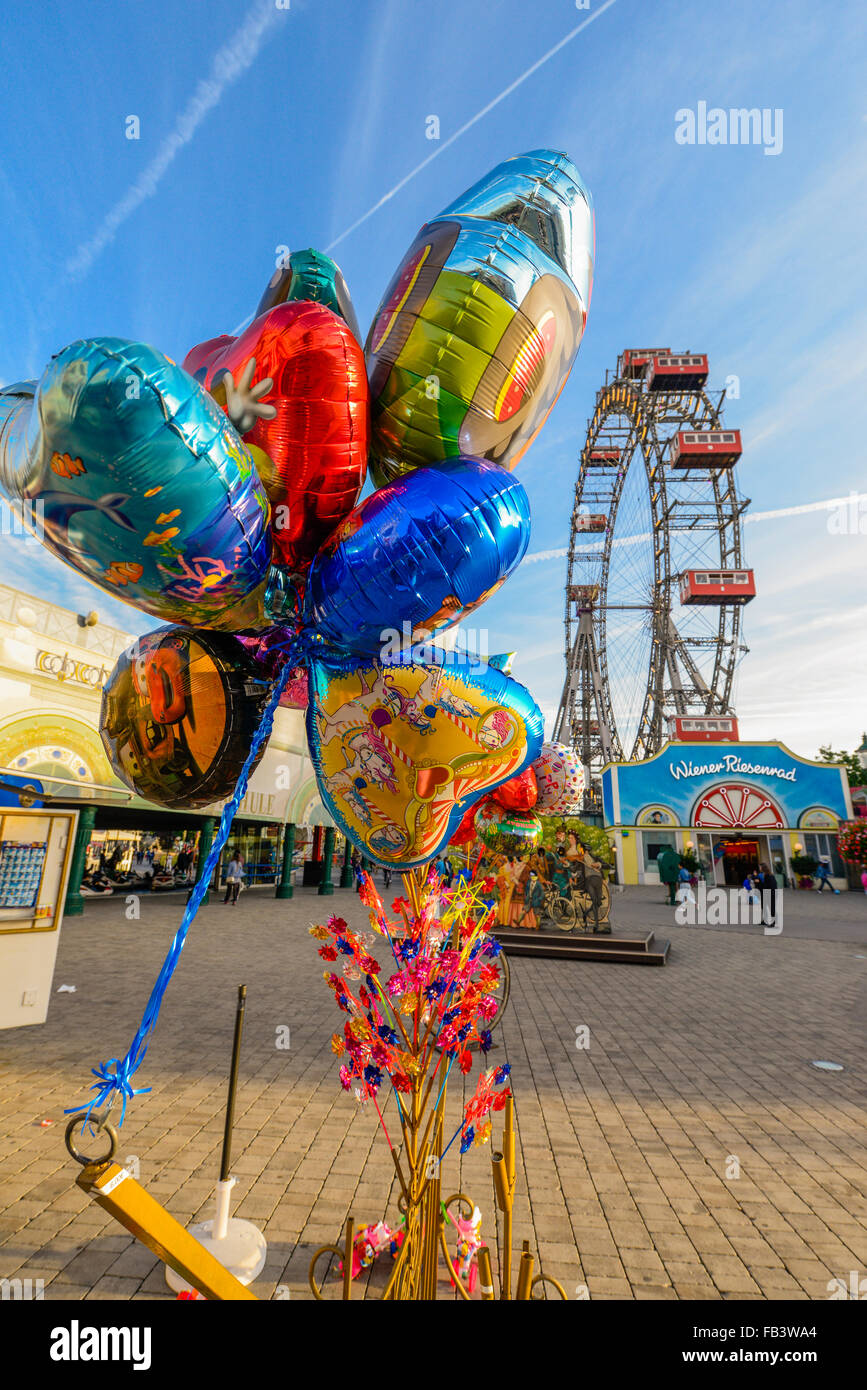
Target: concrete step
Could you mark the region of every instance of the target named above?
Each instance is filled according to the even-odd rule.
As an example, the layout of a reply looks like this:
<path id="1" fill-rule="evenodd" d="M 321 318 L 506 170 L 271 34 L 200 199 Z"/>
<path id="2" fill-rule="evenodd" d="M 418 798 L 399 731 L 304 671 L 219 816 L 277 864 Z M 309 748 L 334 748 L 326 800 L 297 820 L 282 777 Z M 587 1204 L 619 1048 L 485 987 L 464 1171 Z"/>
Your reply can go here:
<path id="1" fill-rule="evenodd" d="M 665 965 L 670 949 L 670 941 L 657 939 L 652 931 L 628 935 L 594 935 L 590 933 L 530 931 L 501 928 L 493 931 L 507 955 L 565 959 L 577 959 L 660 966 Z"/>

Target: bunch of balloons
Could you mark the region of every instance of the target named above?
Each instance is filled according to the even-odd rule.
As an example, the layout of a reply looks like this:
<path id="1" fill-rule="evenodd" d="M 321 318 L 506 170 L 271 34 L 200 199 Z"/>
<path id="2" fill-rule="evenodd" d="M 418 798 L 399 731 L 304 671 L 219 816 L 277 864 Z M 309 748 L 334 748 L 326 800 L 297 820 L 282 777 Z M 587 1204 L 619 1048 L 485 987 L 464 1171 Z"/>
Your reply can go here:
<path id="1" fill-rule="evenodd" d="M 401 870 L 429 860 L 447 842 L 471 803 L 504 782 L 530 778 L 542 746 L 542 716 L 528 692 L 497 666 L 460 663 L 430 644 L 499 588 L 527 551 L 530 522 L 526 493 L 511 471 L 543 424 L 569 373 L 583 334 L 591 290 L 594 238 L 591 198 L 568 156 L 541 150 L 507 160 L 423 227 L 401 262 L 374 316 L 364 350 L 346 284 L 336 264 L 317 251 L 295 253 L 274 273 L 249 327 L 237 338 L 222 336 L 192 348 L 181 367 L 150 346 L 114 338 L 80 339 L 53 357 L 39 380 L 10 385 L 0 393 L 0 489 L 29 516 L 45 547 L 100 587 L 166 624 L 123 653 L 104 690 L 101 737 L 118 776 L 149 800 L 176 808 L 209 805 L 228 796 L 277 681 L 282 700 L 307 710 L 308 737 L 322 797 L 336 822 L 366 856 Z M 369 464 L 377 490 L 358 504 Z M 409 636 L 395 653 L 393 633 Z"/>
<path id="2" fill-rule="evenodd" d="M 458 847 L 480 840 L 494 848 L 506 843 L 513 847 L 528 850 L 536 846 L 542 836 L 543 826 L 540 816 L 580 815 L 584 778 L 583 768 L 575 750 L 558 742 L 546 741 L 537 758 L 520 773 L 496 787 L 491 794 L 469 807 L 451 838 L 451 845 Z"/>

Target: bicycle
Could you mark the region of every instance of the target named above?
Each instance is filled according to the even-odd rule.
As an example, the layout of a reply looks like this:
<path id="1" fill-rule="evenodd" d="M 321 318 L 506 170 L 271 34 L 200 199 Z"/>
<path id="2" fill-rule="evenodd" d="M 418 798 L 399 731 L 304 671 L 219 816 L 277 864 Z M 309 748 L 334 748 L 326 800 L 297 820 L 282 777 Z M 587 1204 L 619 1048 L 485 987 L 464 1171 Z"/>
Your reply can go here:
<path id="1" fill-rule="evenodd" d="M 583 885 L 571 876 L 567 884 L 544 881 L 544 899 L 541 916 L 543 920 L 550 919 L 558 929 L 565 932 L 577 929 L 585 932 L 610 934 L 609 919 L 611 896 L 608 880 L 602 877 L 597 910 L 594 893 L 586 886 L 586 877 Z"/>

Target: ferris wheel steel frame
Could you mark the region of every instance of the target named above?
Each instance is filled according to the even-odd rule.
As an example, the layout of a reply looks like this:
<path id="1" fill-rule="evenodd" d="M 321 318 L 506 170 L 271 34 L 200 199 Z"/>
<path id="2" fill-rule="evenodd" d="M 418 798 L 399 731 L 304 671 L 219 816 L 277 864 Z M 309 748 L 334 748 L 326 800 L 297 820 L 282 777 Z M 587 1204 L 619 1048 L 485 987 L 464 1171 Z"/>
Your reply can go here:
<path id="1" fill-rule="evenodd" d="M 666 719 L 676 715 L 729 715 L 736 667 L 747 649 L 741 642 L 741 606 L 724 602 L 706 634 L 681 633 L 673 615 L 677 581 L 688 566 L 674 562 L 673 538 L 703 538 L 706 555 L 698 568 L 743 569 L 741 518 L 750 501 L 739 494 L 734 467 L 671 467 L 670 453 L 677 431 L 722 431 L 725 391 L 711 392 L 702 387 L 651 391 L 642 377 L 628 376 L 622 353 L 614 376 L 607 371 L 605 385 L 599 390 L 583 448 L 571 521 L 565 611 L 567 672 L 554 732 L 555 739 L 573 745 L 584 764 L 588 791 L 585 809 L 598 810 L 598 775 L 605 762 L 644 759 L 658 752 L 666 740 Z M 608 602 L 618 509 L 632 468 L 643 469 L 652 528 L 645 542 L 651 547 L 652 583 L 646 601 L 623 605 Z M 647 676 L 634 738 L 626 741 L 617 726 L 609 656 L 609 615 L 627 609 L 643 610 L 650 643 Z M 581 523 L 594 516 L 605 516 L 606 528 L 600 544 Z M 668 350 L 646 349 L 640 355 L 651 358 Z"/>

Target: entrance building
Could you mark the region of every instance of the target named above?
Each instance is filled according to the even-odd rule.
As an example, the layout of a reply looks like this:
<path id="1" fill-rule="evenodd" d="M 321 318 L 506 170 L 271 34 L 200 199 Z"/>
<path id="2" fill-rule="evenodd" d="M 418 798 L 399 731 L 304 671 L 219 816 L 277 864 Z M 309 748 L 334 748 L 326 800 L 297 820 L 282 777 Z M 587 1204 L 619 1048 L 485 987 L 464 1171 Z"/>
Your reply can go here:
<path id="1" fill-rule="evenodd" d="M 707 884 L 740 886 L 746 874 L 765 862 L 782 883 L 792 879 L 791 858 L 801 853 L 830 860 L 835 886 L 846 887 L 846 872 L 837 852 L 838 822 L 852 818 L 852 804 L 845 769 L 838 765 L 816 762 L 800 757 L 779 742 L 708 744 L 669 742 L 656 756 L 640 762 L 609 764 L 602 773 L 604 823 L 614 844 L 620 883 L 659 883 L 657 860 L 665 846 L 695 855 Z"/>

